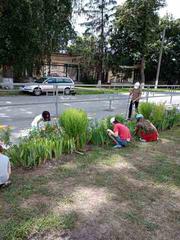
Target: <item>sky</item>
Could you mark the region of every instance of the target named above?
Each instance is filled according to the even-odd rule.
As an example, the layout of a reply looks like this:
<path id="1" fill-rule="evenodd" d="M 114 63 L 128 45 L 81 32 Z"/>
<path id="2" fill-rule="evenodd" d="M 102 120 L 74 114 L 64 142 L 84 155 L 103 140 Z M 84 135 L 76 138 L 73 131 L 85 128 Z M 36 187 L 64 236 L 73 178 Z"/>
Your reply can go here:
<path id="1" fill-rule="evenodd" d="M 168 12 L 168 14 L 172 14 L 175 19 L 178 18 L 180 18 L 180 0 L 166 0 L 167 4 L 167 6 L 160 10 L 160 15 L 163 16 L 167 14 Z M 79 23 L 84 22 L 84 18 L 81 18 L 80 20 L 79 18 L 75 25 L 75 30 L 80 33 L 82 33 L 85 29 L 85 28 L 79 25 L 81 24 Z M 123 3 L 126 0 L 117 0 L 118 5 Z"/>

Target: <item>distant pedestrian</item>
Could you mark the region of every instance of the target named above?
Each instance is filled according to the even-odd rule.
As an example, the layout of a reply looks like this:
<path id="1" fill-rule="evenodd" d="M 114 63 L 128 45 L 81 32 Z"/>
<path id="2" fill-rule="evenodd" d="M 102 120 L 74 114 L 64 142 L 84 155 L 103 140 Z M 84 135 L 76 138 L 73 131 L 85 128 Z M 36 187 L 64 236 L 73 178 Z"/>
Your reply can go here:
<path id="1" fill-rule="evenodd" d="M 130 92 L 129 96 L 131 97 L 131 101 L 130 103 L 129 110 L 128 119 L 130 120 L 131 118 L 133 107 L 134 104 L 135 106 L 136 113 L 138 113 L 139 100 L 140 100 L 142 93 L 141 86 L 139 82 L 136 82 L 134 85 L 134 87 Z"/>
<path id="2" fill-rule="evenodd" d="M 141 114 L 137 114 L 136 116 L 137 122 L 135 130 L 135 134 L 140 137 L 140 141 L 146 142 L 157 141 L 158 139 L 158 132 L 155 126 L 148 120 L 144 119 L 144 116 Z"/>
<path id="3" fill-rule="evenodd" d="M 110 119 L 110 121 L 113 126 L 113 132 L 111 129 L 107 129 L 107 132 L 108 134 L 116 144 L 114 147 L 114 148 L 118 148 L 125 147 L 128 143 L 129 142 L 131 141 L 131 135 L 130 131 L 128 127 L 118 122 L 115 118 L 116 117 L 114 117 Z"/>
<path id="4" fill-rule="evenodd" d="M 11 183 L 9 179 L 11 172 L 11 167 L 9 159 L 6 155 L 3 154 L 3 148 L 0 144 L 0 186 L 7 186 Z"/>
<path id="5" fill-rule="evenodd" d="M 43 111 L 42 114 L 39 115 L 35 117 L 31 124 L 32 128 L 42 129 L 45 128 L 45 127 L 47 124 L 51 124 L 51 116 L 49 112 L 47 111 Z"/>

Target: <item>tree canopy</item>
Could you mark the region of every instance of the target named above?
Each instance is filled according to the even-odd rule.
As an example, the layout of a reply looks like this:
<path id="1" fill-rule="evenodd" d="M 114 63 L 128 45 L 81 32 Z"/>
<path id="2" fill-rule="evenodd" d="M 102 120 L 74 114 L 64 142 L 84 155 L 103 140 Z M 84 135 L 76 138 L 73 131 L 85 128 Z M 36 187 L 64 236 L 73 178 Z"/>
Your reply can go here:
<path id="1" fill-rule="evenodd" d="M 72 0 L 12 0 L 1 0 L 0 7 L 0 33 L 1 31 L 0 40 L 0 64 L 13 66 L 15 75 L 20 76 L 27 72 L 32 73 L 32 69 L 35 65 L 36 69 L 41 66 L 45 58 L 49 59 L 52 52 L 61 49 L 62 43 L 65 44 L 69 40 L 72 32 L 71 20 L 72 6 Z"/>
<path id="2" fill-rule="evenodd" d="M 158 24 L 159 20 L 158 12 L 157 12 L 160 8 L 164 6 L 166 0 L 126 0 L 126 2 L 117 9 L 115 21 L 114 25 L 114 29 L 111 40 L 111 46 L 114 53 L 114 57 L 118 57 L 118 59 L 122 61 L 124 59 L 133 62 L 140 63 L 141 67 L 141 81 L 145 82 L 144 70 L 145 64 L 145 60 L 149 44 L 156 38 L 156 28 Z"/>

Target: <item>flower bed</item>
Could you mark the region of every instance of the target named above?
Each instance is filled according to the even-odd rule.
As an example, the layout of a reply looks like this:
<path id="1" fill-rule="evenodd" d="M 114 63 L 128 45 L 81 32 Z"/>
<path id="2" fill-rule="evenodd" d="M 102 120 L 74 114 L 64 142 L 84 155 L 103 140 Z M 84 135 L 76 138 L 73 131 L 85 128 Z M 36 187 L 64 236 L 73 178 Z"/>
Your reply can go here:
<path id="1" fill-rule="evenodd" d="M 11 147 L 7 150 L 7 154 L 10 158 L 13 165 L 16 166 L 21 166 L 29 168 L 37 166 L 51 159 L 55 159 L 59 160 L 62 154 L 68 154 L 74 152 L 75 150 L 82 151 L 86 144 L 98 145 L 99 146 L 112 145 L 112 141 L 108 136 L 106 130 L 113 127 L 110 123 L 110 116 L 104 119 L 99 121 L 89 121 L 86 114 L 83 110 L 75 109 L 68 109 L 59 117 L 59 121 L 57 125 L 51 126 L 46 126 L 46 129 L 37 131 L 32 131 L 28 137 L 21 139 L 19 145 L 15 145 Z M 159 130 L 163 130 L 168 129 L 172 127 L 179 122 L 180 116 L 175 109 L 170 110 L 166 112 L 164 105 L 158 105 L 146 103 L 142 103 L 140 106 L 140 112 L 154 124 Z M 130 122 L 126 121 L 122 115 L 117 115 L 116 118 L 118 120 L 122 123 L 128 126 L 132 134 L 133 134 L 136 123 L 135 121 Z"/>

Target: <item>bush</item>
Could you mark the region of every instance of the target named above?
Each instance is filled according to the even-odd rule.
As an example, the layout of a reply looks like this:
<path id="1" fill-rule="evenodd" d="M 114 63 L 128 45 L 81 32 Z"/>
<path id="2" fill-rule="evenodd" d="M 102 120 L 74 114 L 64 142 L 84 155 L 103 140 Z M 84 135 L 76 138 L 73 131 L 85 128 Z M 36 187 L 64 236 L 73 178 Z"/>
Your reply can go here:
<path id="1" fill-rule="evenodd" d="M 150 117 L 150 121 L 154 124 L 157 129 L 162 130 L 167 129 L 163 126 L 165 126 L 164 124 L 164 120 L 166 120 L 165 117 L 165 105 L 163 104 L 159 104 L 155 105 L 155 103 L 153 106 L 152 113 Z"/>
<path id="2" fill-rule="evenodd" d="M 11 132 L 11 128 L 9 127 L 4 126 L 0 126 L 0 140 L 6 145 L 10 145 L 10 140 Z"/>
<path id="3" fill-rule="evenodd" d="M 154 103 L 150 103 L 146 102 L 147 103 L 141 103 L 139 107 L 139 111 L 146 119 L 150 119 L 151 116 L 154 108 L 155 106 L 155 104 Z"/>
<path id="4" fill-rule="evenodd" d="M 107 145 L 111 144 L 112 140 L 109 137 L 107 133 L 107 129 L 110 128 L 112 128 L 112 124 L 110 127 L 110 120 L 109 122 L 110 117 L 105 119 L 104 119 L 100 121 L 92 123 L 90 127 L 91 129 L 91 136 L 90 143 L 94 144 L 95 145 Z"/>
<path id="5" fill-rule="evenodd" d="M 176 108 L 170 109 L 166 109 L 164 104 L 145 103 L 141 103 L 140 108 L 139 106 L 139 111 L 145 118 L 150 120 L 155 126 L 158 130 L 164 130 L 172 128 L 174 125 L 178 123 L 179 115 L 177 112 Z"/>
<path id="6" fill-rule="evenodd" d="M 83 148 L 85 145 L 87 140 L 87 136 L 88 120 L 87 115 L 83 110 L 70 108 L 71 109 L 66 110 L 61 116 L 60 115 L 59 122 L 63 129 L 65 133 L 70 139 L 74 139 L 76 148 L 79 149 Z"/>

